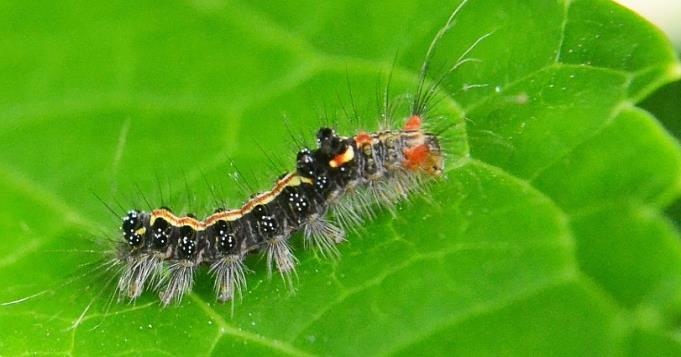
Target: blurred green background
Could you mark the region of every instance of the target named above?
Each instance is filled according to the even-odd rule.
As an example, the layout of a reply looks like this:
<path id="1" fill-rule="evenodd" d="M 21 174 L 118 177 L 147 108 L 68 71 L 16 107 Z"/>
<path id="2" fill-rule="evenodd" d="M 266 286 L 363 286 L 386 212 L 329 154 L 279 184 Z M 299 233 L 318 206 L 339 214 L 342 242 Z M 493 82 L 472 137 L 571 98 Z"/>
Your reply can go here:
<path id="1" fill-rule="evenodd" d="M 665 32 L 677 49 L 681 49 L 681 25 L 677 20 L 681 15 L 681 4 L 673 0 L 618 0 L 616 1 L 630 8 L 649 20 Z"/>
<path id="2" fill-rule="evenodd" d="M 380 95 L 392 70 L 391 91 L 403 117 L 426 49 L 459 1 L 239 1 L 197 0 L 168 2 L 136 1 L 5 1 L 0 3 L 0 241 L 0 304 L 47 290 L 43 295 L 19 303 L 0 306 L 0 354 L 133 355 L 196 355 L 238 353 L 296 355 L 420 354 L 509 355 L 678 355 L 681 351 L 681 248 L 677 229 L 681 183 L 681 151 L 678 144 L 679 80 L 681 69 L 673 47 L 661 31 L 632 12 L 608 1 L 469 0 L 438 48 L 431 66 L 433 81 L 485 34 L 491 34 L 466 56 L 472 60 L 446 78 L 427 120 L 453 126 L 444 136 L 448 153 L 446 179 L 432 185 L 432 197 L 403 204 L 395 217 L 385 212 L 348 237 L 339 262 L 320 260 L 293 238 L 299 265 L 295 294 L 288 291 L 279 277 L 268 279 L 263 259 L 249 257 L 248 291 L 234 306 L 216 303 L 207 272 L 199 270 L 194 291 L 179 304 L 162 310 L 153 291 L 133 303 L 111 300 L 111 274 L 98 275 L 89 265 L 107 250 L 100 242 L 116 238 L 119 223 L 95 196 L 119 210 L 165 204 L 180 212 L 205 214 L 220 205 L 235 206 L 251 193 L 267 188 L 280 171 L 292 168 L 297 137 L 311 145 L 314 132 L 324 122 L 334 123 L 342 133 L 376 129 Z M 245 188 L 228 177 L 238 168 Z"/>

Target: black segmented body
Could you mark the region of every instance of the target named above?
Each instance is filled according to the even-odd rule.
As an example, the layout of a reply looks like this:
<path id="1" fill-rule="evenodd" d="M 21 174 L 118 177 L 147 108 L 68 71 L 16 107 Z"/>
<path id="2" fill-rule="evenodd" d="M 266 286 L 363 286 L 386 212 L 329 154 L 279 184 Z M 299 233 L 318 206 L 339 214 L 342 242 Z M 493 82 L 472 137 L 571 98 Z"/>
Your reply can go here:
<path id="1" fill-rule="evenodd" d="M 404 165 L 409 159 L 405 153 L 412 148 L 425 145 L 438 164 L 442 164 L 437 137 L 419 130 L 385 131 L 373 134 L 364 134 L 351 138 L 338 136 L 332 129 L 322 128 L 317 135 L 318 149 L 303 149 L 297 155 L 295 172 L 283 176 L 271 191 L 256 196 L 236 210 L 218 210 L 202 222 L 190 216 L 180 217 L 173 215 L 167 208 L 150 212 L 130 211 L 124 218 L 121 228 L 124 241 L 119 247 L 118 259 L 127 264 L 118 286 L 121 293 L 131 298 L 138 297 L 148 279 L 166 287 L 160 292 L 164 304 L 180 299 L 191 287 L 193 268 L 203 264 L 209 265 L 216 278 L 216 290 L 220 300 L 230 299 L 244 285 L 242 260 L 245 255 L 254 250 L 261 250 L 283 275 L 294 268 L 295 261 L 286 243 L 293 233 L 303 230 L 306 242 L 324 251 L 335 251 L 334 245 L 344 239 L 345 221 L 330 222 L 326 217 L 329 209 L 341 218 L 346 214 L 353 215 L 358 213 L 344 211 L 368 209 L 354 204 L 343 204 L 346 193 L 350 191 L 361 196 L 362 205 L 377 203 L 390 207 L 410 190 L 418 189 L 424 170 L 408 170 Z"/>
<path id="2" fill-rule="evenodd" d="M 422 131 L 421 122 L 434 98 L 438 97 L 438 87 L 444 78 L 461 65 L 472 60 L 466 56 L 489 34 L 481 37 L 468 48 L 451 68 L 430 84 L 426 80 L 435 49 L 467 1 L 463 1 L 451 14 L 432 40 L 421 67 L 408 118 L 402 130 L 385 130 L 374 133 L 360 133 L 352 137 L 339 136 L 330 128 L 321 128 L 317 134 L 317 149 L 302 149 L 296 157 L 296 170 L 281 177 L 270 191 L 254 196 L 239 209 L 219 210 L 202 220 L 187 216 L 176 216 L 165 208 L 144 212 L 133 210 L 127 213 L 121 225 L 122 237 L 113 263 L 123 265 L 117 287 L 120 294 L 135 300 L 142 292 L 146 284 L 159 291 L 163 304 L 179 300 L 192 287 L 194 268 L 205 264 L 214 278 L 217 297 L 222 301 L 233 299 L 245 287 L 243 257 L 252 252 L 261 251 L 267 258 L 269 267 L 275 266 L 285 278 L 294 269 L 295 260 L 287 244 L 293 232 L 302 232 L 305 245 L 315 247 L 323 256 L 338 255 L 335 245 L 345 240 L 345 231 L 361 223 L 364 218 L 373 216 L 375 207 L 382 207 L 392 211 L 396 202 L 423 188 L 424 180 L 440 176 L 443 169 L 443 157 L 438 136 Z M 390 118 L 394 107 L 385 99 L 383 117 Z"/>

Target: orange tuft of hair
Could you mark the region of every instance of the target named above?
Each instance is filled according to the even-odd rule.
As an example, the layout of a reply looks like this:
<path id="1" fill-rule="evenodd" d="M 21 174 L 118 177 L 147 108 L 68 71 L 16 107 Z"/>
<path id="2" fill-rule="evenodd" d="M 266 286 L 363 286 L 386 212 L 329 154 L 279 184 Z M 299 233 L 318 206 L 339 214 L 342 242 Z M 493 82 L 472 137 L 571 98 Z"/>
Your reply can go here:
<path id="1" fill-rule="evenodd" d="M 365 144 L 369 144 L 372 142 L 372 138 L 368 133 L 364 132 L 360 132 L 359 134 L 355 136 L 355 142 L 357 146 L 357 147 L 361 147 Z"/>
<path id="2" fill-rule="evenodd" d="M 410 148 L 404 149 L 403 153 L 405 158 L 405 167 L 411 170 L 415 170 L 420 168 L 424 166 L 429 160 L 430 156 L 430 151 L 427 145 L 422 144 Z"/>
<path id="3" fill-rule="evenodd" d="M 422 121 L 420 116 L 416 115 L 412 115 L 407 121 L 404 126 L 404 130 L 409 131 L 416 131 L 421 129 L 421 127 Z"/>

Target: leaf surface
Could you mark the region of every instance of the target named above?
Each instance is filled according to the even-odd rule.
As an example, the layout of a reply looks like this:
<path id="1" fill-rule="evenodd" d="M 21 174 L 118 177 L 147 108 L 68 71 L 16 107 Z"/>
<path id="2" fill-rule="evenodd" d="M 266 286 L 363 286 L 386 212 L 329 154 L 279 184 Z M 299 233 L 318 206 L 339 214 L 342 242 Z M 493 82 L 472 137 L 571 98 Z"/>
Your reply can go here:
<path id="1" fill-rule="evenodd" d="M 0 308 L 0 355 L 27 353 L 192 355 L 248 353 L 294 355 L 323 354 L 555 354 L 576 355 L 673 354 L 681 349 L 679 337 L 681 252 L 678 230 L 662 211 L 680 195 L 681 151 L 676 140 L 636 103 L 660 86 L 679 77 L 679 62 L 660 31 L 626 10 L 605 1 L 469 1 L 436 51 L 431 81 L 479 40 L 466 63 L 444 80 L 431 120 L 454 124 L 445 135 L 448 157 L 446 178 L 432 184 L 432 199 L 418 198 L 402 205 L 394 217 L 385 211 L 348 238 L 338 262 L 320 261 L 294 237 L 299 266 L 295 295 L 276 276 L 268 280 L 264 261 L 249 257 L 248 288 L 242 300 L 233 306 L 215 303 L 210 279 L 201 270 L 193 292 L 179 305 L 162 310 L 152 292 L 132 304 L 109 302 L 111 277 L 87 267 L 105 248 L 92 242 L 115 236 L 118 223 L 91 193 L 99 194 L 117 210 L 169 203 L 178 211 L 204 214 L 219 206 L 235 206 L 254 190 L 266 188 L 279 171 L 293 167 L 292 132 L 310 142 L 325 112 L 345 132 L 376 128 L 376 93 L 393 67 L 392 94 L 400 95 L 414 89 L 420 64 L 430 41 L 458 3 L 424 0 L 413 2 L 228 2 L 199 0 L 168 4 L 95 2 L 85 7 L 72 3 L 4 2 L 1 6 L 0 108 L 0 224 L 4 236 L 0 249 L 0 301 L 10 301 L 48 289 L 46 294 Z M 226 177 L 232 160 L 250 187 L 241 188 Z"/>

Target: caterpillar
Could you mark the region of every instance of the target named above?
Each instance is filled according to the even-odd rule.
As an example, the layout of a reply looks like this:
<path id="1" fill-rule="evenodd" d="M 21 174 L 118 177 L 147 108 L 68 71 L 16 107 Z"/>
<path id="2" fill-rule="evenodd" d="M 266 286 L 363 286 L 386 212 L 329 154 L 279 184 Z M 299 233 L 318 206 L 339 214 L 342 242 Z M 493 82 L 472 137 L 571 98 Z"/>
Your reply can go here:
<path id="1" fill-rule="evenodd" d="M 281 175 L 270 190 L 256 195 L 236 209 L 219 209 L 201 221 L 192 215 L 176 216 L 167 207 L 149 211 L 131 210 L 122 218 L 121 239 L 116 248 L 115 263 L 123 266 L 117 285 L 118 292 L 132 300 L 140 296 L 147 284 L 158 290 L 163 306 L 179 300 L 191 289 L 196 268 L 205 264 L 213 277 L 217 299 L 221 301 L 232 300 L 245 286 L 245 267 L 242 260 L 250 253 L 260 251 L 266 256 L 269 273 L 275 267 L 284 277 L 294 272 L 296 261 L 287 242 L 295 232 L 301 232 L 306 246 L 314 247 L 325 256 L 338 255 L 335 245 L 345 240 L 346 231 L 361 222 L 363 216 L 371 216 L 375 206 L 391 206 L 414 191 L 422 188 L 424 179 L 441 176 L 443 169 L 443 157 L 438 136 L 424 130 L 421 116 L 413 114 L 400 130 L 384 130 L 373 133 L 361 132 L 351 137 L 340 136 L 332 128 L 324 127 L 317 132 L 317 149 L 302 148 L 297 154 L 295 170 Z M 345 218 L 331 220 L 329 215 Z"/>
<path id="2" fill-rule="evenodd" d="M 367 218 L 373 217 L 377 208 L 385 208 L 393 212 L 397 203 L 424 189 L 428 181 L 443 176 L 444 154 L 441 134 L 452 125 L 438 131 L 427 130 L 427 113 L 442 81 L 463 64 L 477 61 L 467 56 L 490 32 L 480 37 L 462 53 L 453 65 L 432 82 L 427 83 L 426 79 L 437 44 L 451 27 L 456 16 L 468 1 L 464 0 L 454 10 L 432 40 L 426 52 L 406 119 L 398 130 L 385 124 L 376 132 L 361 131 L 352 136 L 341 136 L 331 127 L 322 127 L 316 134 L 316 149 L 303 148 L 296 154 L 295 169 L 280 176 L 270 190 L 254 195 L 237 209 L 220 208 L 201 220 L 192 215 L 178 216 L 165 207 L 148 211 L 130 210 L 122 218 L 121 231 L 110 266 L 118 266 L 121 272 L 116 284 L 118 295 L 135 301 L 145 289 L 156 290 L 164 307 L 179 300 L 192 289 L 196 269 L 205 265 L 213 279 L 217 300 L 224 302 L 241 295 L 246 283 L 244 257 L 259 251 L 266 259 L 269 276 L 275 268 L 289 284 L 297 262 L 289 246 L 290 238 L 300 231 L 305 247 L 313 247 L 321 256 L 336 258 L 339 254 L 336 245 L 345 241 L 347 232 L 353 230 Z M 384 94 L 383 119 L 388 123 L 395 108 L 388 103 L 389 81 Z"/>
<path id="3" fill-rule="evenodd" d="M 58 286 L 63 287 L 97 271 L 95 279 L 114 270 L 118 275 L 108 282 L 116 288 L 109 305 L 115 296 L 134 301 L 146 290 L 157 291 L 163 307 L 182 300 L 183 296 L 192 290 L 197 269 L 206 266 L 214 281 L 214 289 L 218 301 L 227 302 L 241 296 L 246 284 L 245 256 L 260 252 L 266 259 L 269 276 L 276 268 L 290 288 L 297 261 L 289 245 L 291 238 L 298 233 L 302 235 L 304 247 L 313 249 L 323 257 L 336 258 L 340 255 L 336 246 L 346 240 L 347 232 L 353 231 L 367 219 L 374 217 L 379 209 L 386 209 L 394 214 L 397 203 L 425 190 L 429 182 L 443 176 L 446 153 L 442 134 L 456 124 L 448 124 L 436 130 L 431 130 L 430 114 L 440 86 L 446 77 L 464 64 L 479 61 L 467 55 L 493 32 L 478 37 L 442 74 L 430 83 L 426 80 L 433 55 L 438 43 L 452 26 L 455 18 L 468 1 L 464 0 L 454 10 L 432 40 L 419 71 L 416 91 L 410 96 L 409 111 L 399 129 L 390 126 L 396 106 L 389 102 L 390 77 L 383 96 L 381 129 L 374 132 L 360 131 L 351 136 L 341 136 L 332 127 L 324 126 L 316 132 L 316 149 L 301 148 L 296 155 L 294 169 L 279 176 L 270 190 L 253 195 L 237 209 L 219 208 L 202 220 L 191 214 L 178 216 L 168 207 L 147 210 L 131 209 L 122 216 L 103 200 L 96 196 L 121 222 L 120 231 L 102 260 L 84 266 L 96 266 L 95 270 L 74 276 Z M 8 306 L 41 296 L 53 290 L 47 289 L 0 305 Z M 103 289 L 86 307 L 72 327 L 78 325 L 94 302 L 107 289 Z"/>

